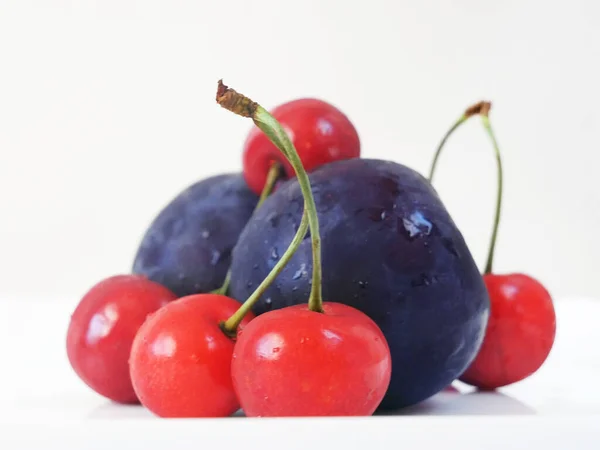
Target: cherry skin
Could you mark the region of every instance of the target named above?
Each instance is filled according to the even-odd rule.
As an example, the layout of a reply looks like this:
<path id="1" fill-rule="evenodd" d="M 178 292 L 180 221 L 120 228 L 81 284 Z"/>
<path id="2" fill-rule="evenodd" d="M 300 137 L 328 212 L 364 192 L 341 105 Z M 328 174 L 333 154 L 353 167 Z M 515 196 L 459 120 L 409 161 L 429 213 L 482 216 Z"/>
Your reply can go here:
<path id="1" fill-rule="evenodd" d="M 307 305 L 296 305 L 265 313 L 253 320 L 238 336 L 233 355 L 232 372 L 234 386 L 245 414 L 250 417 L 313 416 L 353 416 L 373 414 L 386 393 L 391 378 L 391 357 L 387 342 L 377 325 L 367 316 L 355 309 L 339 303 L 323 302 L 324 313 L 310 311 Z"/>
<path id="2" fill-rule="evenodd" d="M 67 354 L 70 364 L 78 376 L 91 388 L 99 394 L 113 401 L 126 404 L 138 402 L 130 379 L 128 363 L 131 345 L 139 328 L 149 315 L 168 303 L 176 299 L 176 295 L 164 287 L 139 275 L 118 275 L 106 279 L 93 286 L 82 298 L 71 317 L 66 340 Z"/>
<path id="3" fill-rule="evenodd" d="M 226 296 L 214 294 L 195 294 L 178 299 L 155 313 L 143 325 L 136 336 L 131 350 L 130 371 L 135 391 L 143 405 L 156 415 L 162 417 L 227 417 L 239 409 L 239 403 L 233 388 L 231 376 L 231 363 L 234 345 L 234 340 L 226 335 L 219 325 L 225 321 L 241 306 L 238 302 Z M 250 312 L 240 324 L 240 331 L 254 316 Z"/>
<path id="4" fill-rule="evenodd" d="M 556 328 L 556 316 L 551 296 L 545 288 L 536 280 L 524 274 L 509 274 L 505 275 L 485 274 L 484 279 L 491 300 L 491 311 L 483 343 L 475 359 L 460 378 L 461 381 L 484 390 L 491 390 L 520 381 L 530 376 L 540 368 L 548 356 L 554 343 Z"/>
<path id="5" fill-rule="evenodd" d="M 334 161 L 360 157 L 360 141 L 357 131 L 346 115 L 332 105 L 321 100 L 309 98 L 302 98 L 285 103 L 275 108 L 271 113 L 283 126 L 297 151 L 305 170 L 309 172 L 320 166 Z M 243 158 L 243 174 L 248 185 L 255 193 L 260 195 L 264 188 L 268 173 L 273 162 L 278 162 L 283 169 L 287 178 L 295 177 L 295 173 L 291 165 L 278 149 L 272 144 L 267 136 L 257 127 L 253 127 L 244 145 Z"/>

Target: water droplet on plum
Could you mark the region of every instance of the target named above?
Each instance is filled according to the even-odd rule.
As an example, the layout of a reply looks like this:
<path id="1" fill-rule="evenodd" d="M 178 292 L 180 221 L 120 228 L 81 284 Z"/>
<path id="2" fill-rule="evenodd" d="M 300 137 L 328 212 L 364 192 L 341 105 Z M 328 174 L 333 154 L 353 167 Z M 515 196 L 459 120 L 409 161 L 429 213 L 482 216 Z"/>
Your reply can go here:
<path id="1" fill-rule="evenodd" d="M 425 218 L 421 212 L 415 211 L 407 218 L 402 218 L 401 222 L 402 224 L 402 228 L 398 227 L 400 231 L 407 235 L 411 240 L 419 236 L 424 235 L 430 235 L 432 231 L 433 227 L 432 223 Z"/>
<path id="2" fill-rule="evenodd" d="M 375 207 L 371 208 L 368 208 L 366 211 L 368 216 L 371 221 L 376 222 L 380 222 L 385 219 L 385 209 L 380 207 Z"/>
<path id="3" fill-rule="evenodd" d="M 293 280 L 297 280 L 301 278 L 302 276 L 307 275 L 306 269 L 306 265 L 304 264 L 302 264 L 299 269 L 295 272 L 292 278 Z"/>
<path id="4" fill-rule="evenodd" d="M 434 276 L 430 276 L 426 274 L 420 274 L 420 276 L 412 280 L 411 281 L 410 283 L 412 287 L 428 286 L 438 281 L 436 277 Z"/>
<path id="5" fill-rule="evenodd" d="M 264 307 L 265 311 L 269 311 L 272 310 L 273 307 L 272 300 L 271 298 L 266 298 L 264 301 Z"/>
<path id="6" fill-rule="evenodd" d="M 276 260 L 279 258 L 278 249 L 275 247 L 273 247 L 271 251 L 271 259 Z"/>

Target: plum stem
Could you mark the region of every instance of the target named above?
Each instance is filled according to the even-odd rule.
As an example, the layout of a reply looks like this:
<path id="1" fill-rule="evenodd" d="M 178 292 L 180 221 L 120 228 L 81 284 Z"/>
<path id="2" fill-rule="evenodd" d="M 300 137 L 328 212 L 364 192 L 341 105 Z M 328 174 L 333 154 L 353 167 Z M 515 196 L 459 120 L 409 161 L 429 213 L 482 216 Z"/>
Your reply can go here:
<path id="1" fill-rule="evenodd" d="M 304 199 L 304 208 L 307 215 L 311 236 L 313 266 L 312 283 L 308 306 L 311 311 L 323 312 L 322 303 L 322 282 L 321 243 L 318 216 L 309 178 L 303 166 L 296 149 L 280 123 L 266 110 L 257 103 L 228 87 L 220 80 L 218 84 L 217 97 L 217 102 L 224 108 L 239 115 L 252 118 L 255 124 L 281 152 L 293 167 Z"/>
<path id="2" fill-rule="evenodd" d="M 226 321 L 221 323 L 221 328 L 229 337 L 235 337 L 239 325 L 245 316 L 252 308 L 274 280 L 285 267 L 296 251 L 302 242 L 308 230 L 309 223 L 306 209 L 304 209 L 301 221 L 298 229 L 290 245 L 268 275 L 265 278 L 257 288 L 233 315 Z"/>
<path id="3" fill-rule="evenodd" d="M 503 191 L 503 171 L 501 155 L 498 144 L 489 121 L 489 110 L 480 116 L 485 130 L 491 140 L 495 155 L 497 170 L 497 196 L 495 213 L 492 236 L 491 237 L 487 260 L 484 273 L 488 274 L 492 272 L 493 263 L 498 232 L 501 214 Z"/>
<path id="4" fill-rule="evenodd" d="M 267 175 L 266 182 L 258 201 L 252 214 L 255 214 L 256 212 L 262 205 L 266 199 L 271 193 L 282 172 L 281 164 L 274 162 L 271 166 Z M 226 295 L 231 281 L 231 268 L 229 268 L 223 283 L 221 287 L 211 292 L 213 294 Z"/>
<path id="5" fill-rule="evenodd" d="M 491 102 L 481 101 L 467 108 L 463 114 L 451 127 L 446 133 L 440 142 L 437 148 L 432 162 L 428 179 L 431 184 L 432 182 L 437 164 L 443 149 L 448 139 L 460 125 L 467 121 L 471 117 L 475 115 L 487 115 L 491 107 Z"/>

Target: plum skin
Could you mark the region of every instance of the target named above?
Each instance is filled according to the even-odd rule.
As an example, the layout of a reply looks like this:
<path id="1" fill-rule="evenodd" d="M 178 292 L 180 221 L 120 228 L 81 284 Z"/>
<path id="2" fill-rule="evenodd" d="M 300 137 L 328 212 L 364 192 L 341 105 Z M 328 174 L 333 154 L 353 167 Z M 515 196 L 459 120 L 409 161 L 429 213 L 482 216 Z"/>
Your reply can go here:
<path id="1" fill-rule="evenodd" d="M 231 252 L 241 232 L 251 215 L 258 201 L 258 197 L 249 189 L 241 174 L 233 173 L 214 176 L 197 182 L 188 187 L 167 204 L 152 222 L 142 239 L 134 259 L 132 271 L 163 285 L 180 297 L 193 294 L 209 292 L 220 287 L 223 282 L 231 262 Z"/>
<path id="2" fill-rule="evenodd" d="M 379 410 L 393 410 L 415 404 L 439 392 L 462 374 L 474 358 L 482 342 L 489 314 L 490 302 L 483 279 L 461 234 L 431 184 L 416 171 L 393 162 L 370 159 L 355 159 L 326 164 L 309 175 L 318 212 L 322 240 L 323 294 L 325 301 L 345 303 L 362 311 L 375 321 L 386 336 L 392 355 L 392 381 Z M 284 183 L 265 202 L 244 228 L 233 251 L 230 295 L 239 300 L 246 299 L 271 269 L 292 239 L 301 219 L 303 202 L 298 182 L 294 179 Z M 308 301 L 312 270 L 311 243 L 307 236 L 288 265 L 264 294 L 254 309 L 256 314 Z"/>

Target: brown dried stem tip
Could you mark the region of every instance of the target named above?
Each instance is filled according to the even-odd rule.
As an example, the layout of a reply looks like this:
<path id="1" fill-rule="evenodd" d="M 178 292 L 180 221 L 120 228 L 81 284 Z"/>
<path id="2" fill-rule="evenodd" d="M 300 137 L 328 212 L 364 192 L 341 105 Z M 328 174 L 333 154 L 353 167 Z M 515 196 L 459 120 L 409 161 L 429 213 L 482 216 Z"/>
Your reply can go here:
<path id="1" fill-rule="evenodd" d="M 491 102 L 485 101 L 481 101 L 466 109 L 464 113 L 464 117 L 467 118 L 475 115 L 488 116 L 489 112 L 491 108 Z"/>
<path id="2" fill-rule="evenodd" d="M 224 108 L 234 113 L 244 117 L 253 118 L 256 111 L 259 105 L 255 102 L 225 85 L 221 80 L 219 80 L 216 98 L 217 103 Z"/>

